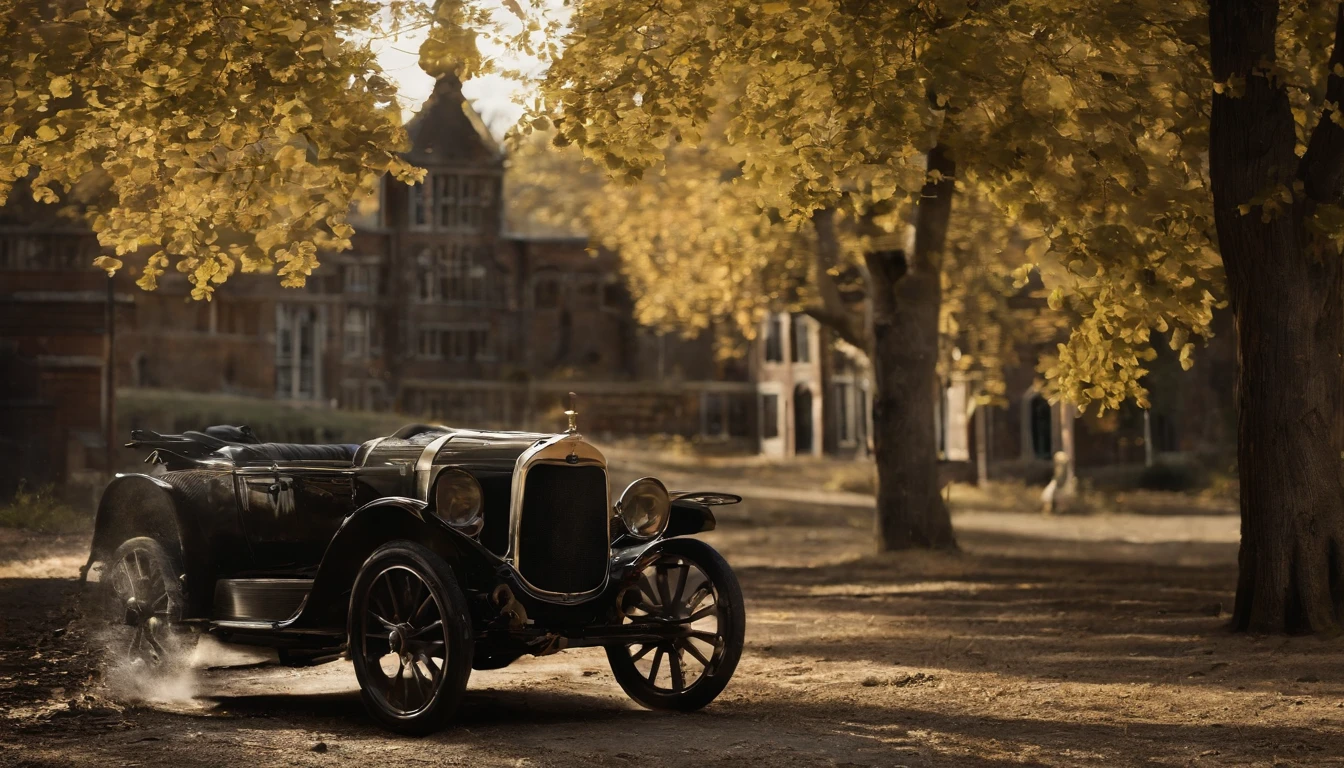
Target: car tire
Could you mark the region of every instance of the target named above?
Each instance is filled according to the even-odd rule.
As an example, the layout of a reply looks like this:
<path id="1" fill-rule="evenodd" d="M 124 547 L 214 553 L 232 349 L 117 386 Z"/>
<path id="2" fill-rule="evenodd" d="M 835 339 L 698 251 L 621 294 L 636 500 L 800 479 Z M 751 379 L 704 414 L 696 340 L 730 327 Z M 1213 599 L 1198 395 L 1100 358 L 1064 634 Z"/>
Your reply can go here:
<path id="1" fill-rule="evenodd" d="M 443 727 L 453 717 L 463 698 L 471 670 L 473 654 L 473 634 L 467 602 L 448 563 L 430 549 L 411 541 L 395 541 L 378 548 L 363 564 L 352 589 L 348 622 L 349 648 L 365 705 L 372 718 L 385 728 L 406 735 L 426 735 Z"/>
<path id="2" fill-rule="evenodd" d="M 94 593 L 96 606 L 92 616 L 108 629 L 101 633 L 114 666 L 132 668 L 136 676 L 164 677 L 178 671 L 186 665 L 194 637 L 180 630 L 185 601 L 180 560 L 157 540 L 149 537 L 135 537 L 122 542 L 105 563 Z"/>
<path id="3" fill-rule="evenodd" d="M 657 557 L 634 578 L 641 606 L 626 612 L 625 622 L 656 621 L 686 624 L 689 634 L 663 643 L 636 643 L 608 646 L 606 650 L 611 669 L 620 686 L 634 701 L 649 709 L 689 712 L 701 709 L 714 700 L 727 686 L 741 657 L 745 633 L 745 617 L 742 591 L 730 566 L 718 552 L 700 540 L 677 538 L 666 541 L 659 547 Z M 686 670 L 697 663 L 700 671 L 692 682 L 686 682 Z M 706 624 L 712 615 L 714 630 L 695 628 Z M 668 686 L 659 685 L 665 670 L 668 678 Z M 704 600 L 713 596 L 712 612 Z M 704 588 L 710 594 L 696 598 Z M 704 613 L 704 619 L 687 621 Z M 639 585 L 651 573 L 650 580 Z"/>

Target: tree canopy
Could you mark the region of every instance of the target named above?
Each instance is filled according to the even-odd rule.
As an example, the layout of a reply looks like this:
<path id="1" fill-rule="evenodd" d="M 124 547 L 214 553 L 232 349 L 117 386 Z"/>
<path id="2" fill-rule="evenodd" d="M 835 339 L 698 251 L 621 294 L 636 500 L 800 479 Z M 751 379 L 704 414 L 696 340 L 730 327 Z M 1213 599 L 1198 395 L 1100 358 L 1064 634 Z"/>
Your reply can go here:
<path id="1" fill-rule="evenodd" d="M 550 60 L 524 127 L 554 123 L 560 143 L 574 143 L 611 174 L 634 179 L 661 165 L 676 147 L 701 145 L 717 115 L 727 114 L 721 151 L 740 168 L 739 182 L 759 208 L 796 221 L 826 208 L 878 224 L 868 232 L 898 235 L 929 178 L 924 155 L 937 144 L 955 156 L 957 193 L 987 201 L 1015 223 L 1025 249 L 1018 282 L 1048 259 L 1065 266 L 1054 283 L 1053 306 L 1070 304 L 1082 319 L 1047 371 L 1063 395 L 1081 404 L 1116 408 L 1126 396 L 1144 402 L 1143 363 L 1153 357 L 1154 332 L 1162 333 L 1188 364 L 1221 296 L 1221 266 L 1211 242 L 1211 212 L 1202 156 L 1207 147 L 1206 72 L 1199 49 L 1205 39 L 1202 3 L 1191 0 L 1124 3 L 1021 0 L 999 3 L 935 0 L 874 4 L 837 1 L 730 4 L 692 0 L 651 5 L 621 0 L 574 2 L 561 53 Z M 510 7 L 528 21 L 515 41 L 561 27 L 541 0 L 526 8 Z M 547 53 L 530 42 L 514 46 L 545 58 Z"/>
<path id="2" fill-rule="evenodd" d="M 707 131 L 699 146 L 671 148 L 657 170 L 633 184 L 611 179 L 573 146 L 554 147 L 552 132 L 539 132 L 520 142 L 510 155 L 508 205 L 522 227 L 539 227 L 541 231 L 587 234 L 595 244 L 620 253 L 621 268 L 635 298 L 635 318 L 645 326 L 688 335 L 715 331 L 722 354 L 739 354 L 756 335 L 766 311 L 788 310 L 810 314 L 832 329 L 858 359 L 867 355 L 869 343 L 863 321 L 867 301 L 860 238 L 853 218 L 829 208 L 815 212 L 810 220 L 794 221 L 760 207 L 751 184 L 740 182 L 740 171 L 723 139 Z M 955 372 L 976 383 L 975 393 L 986 402 L 998 401 L 1004 393 L 1003 368 L 1027 362 L 1018 357 L 1019 343 L 1053 336 L 1066 319 L 1063 313 L 1048 311 L 1013 279 L 1024 258 L 1020 235 L 986 200 L 968 198 L 955 210 L 943 272 L 944 295 L 940 323 L 940 366 L 945 378 Z"/>
<path id="3" fill-rule="evenodd" d="M 139 286 L 151 290 L 169 266 L 187 274 L 195 298 L 206 298 L 235 271 L 277 271 L 285 286 L 299 286 L 318 265 L 318 252 L 348 247 L 352 228 L 345 220 L 353 199 L 373 193 L 383 172 L 409 182 L 420 174 L 396 154 L 406 145 L 393 85 L 382 77 L 368 40 L 381 29 L 386 14 L 403 15 L 414 10 L 404 3 L 389 11 L 378 2 L 294 0 L 247 4 L 222 1 L 122 0 L 53 3 L 42 0 L 0 0 L 0 24 L 7 45 L 0 52 L 0 202 L 23 179 L 37 201 L 75 205 L 114 255 L 100 258 L 99 265 L 112 272 L 131 260 L 140 271 Z"/>

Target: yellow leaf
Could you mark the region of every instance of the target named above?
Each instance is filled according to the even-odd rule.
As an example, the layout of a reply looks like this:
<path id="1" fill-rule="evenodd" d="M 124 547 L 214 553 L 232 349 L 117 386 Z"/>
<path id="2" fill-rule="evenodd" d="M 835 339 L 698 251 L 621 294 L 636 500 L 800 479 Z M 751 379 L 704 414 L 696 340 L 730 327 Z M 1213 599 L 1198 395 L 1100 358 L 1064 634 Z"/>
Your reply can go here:
<path id="1" fill-rule="evenodd" d="M 123 265 L 123 261 L 111 256 L 103 255 L 96 258 L 93 263 L 94 266 L 106 271 L 109 276 L 114 275 Z"/>
<path id="2" fill-rule="evenodd" d="M 69 97 L 72 93 L 71 83 L 69 78 L 64 76 L 53 77 L 50 82 L 49 87 L 51 93 L 58 98 L 62 98 Z"/>

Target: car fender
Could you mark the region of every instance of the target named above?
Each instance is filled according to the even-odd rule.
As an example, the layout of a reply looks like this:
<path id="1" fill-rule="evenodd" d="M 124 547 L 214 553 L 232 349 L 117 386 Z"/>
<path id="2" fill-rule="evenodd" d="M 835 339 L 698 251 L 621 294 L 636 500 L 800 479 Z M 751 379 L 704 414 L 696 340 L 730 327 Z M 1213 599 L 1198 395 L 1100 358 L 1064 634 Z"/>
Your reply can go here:
<path id="1" fill-rule="evenodd" d="M 210 590 L 194 588 L 209 581 L 212 565 L 211 554 L 192 511 L 193 506 L 177 487 L 159 478 L 143 474 L 118 474 L 109 484 L 102 494 L 95 517 L 94 529 L 88 561 L 81 570 L 81 581 L 86 580 L 90 568 L 97 562 L 105 561 L 121 543 L 132 536 L 145 535 L 155 538 L 177 557 L 184 570 L 188 595 L 187 616 L 203 615 L 208 609 Z"/>
<path id="2" fill-rule="evenodd" d="M 407 497 L 384 497 L 365 504 L 347 516 L 328 545 L 314 579 L 313 586 L 295 618 L 286 624 L 289 629 L 345 628 L 351 589 L 360 569 L 371 554 L 382 545 L 395 540 L 411 540 L 427 546 L 447 561 L 464 591 L 489 591 L 498 581 L 497 570 L 502 562 L 477 542 L 453 528 L 428 511 L 426 502 Z"/>
<path id="3" fill-rule="evenodd" d="M 677 499 L 672 501 L 668 524 L 663 535 L 667 537 L 683 536 L 712 530 L 716 529 L 716 519 L 709 506 L 688 500 Z"/>

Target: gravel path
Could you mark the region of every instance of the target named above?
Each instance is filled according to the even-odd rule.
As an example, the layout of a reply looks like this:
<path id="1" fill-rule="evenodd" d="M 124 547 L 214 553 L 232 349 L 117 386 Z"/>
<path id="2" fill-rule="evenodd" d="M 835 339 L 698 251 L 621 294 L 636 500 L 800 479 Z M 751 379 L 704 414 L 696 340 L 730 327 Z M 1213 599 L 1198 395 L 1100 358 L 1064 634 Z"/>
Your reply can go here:
<path id="1" fill-rule="evenodd" d="M 1212 515 L 1106 515 L 1051 518 L 1017 513 L 963 510 L 956 517 L 964 553 L 872 556 L 868 506 L 764 495 L 721 510 L 719 530 L 706 535 L 737 568 L 748 602 L 748 645 L 736 678 L 719 700 L 700 714 L 671 715 L 642 711 L 626 699 L 610 676 L 601 651 L 584 650 L 522 660 L 505 670 L 475 673 L 459 723 L 425 740 L 391 737 L 365 718 L 347 661 L 306 669 L 284 669 L 258 656 L 206 644 L 191 674 L 151 692 L 106 673 L 80 621 L 72 571 L 82 560 L 84 542 L 0 533 L 0 766 L 360 765 L 489 766 L 1107 766 L 1344 766 L 1344 644 L 1338 639 L 1233 636 L 1224 630 L 1235 572 L 1236 517 Z"/>

